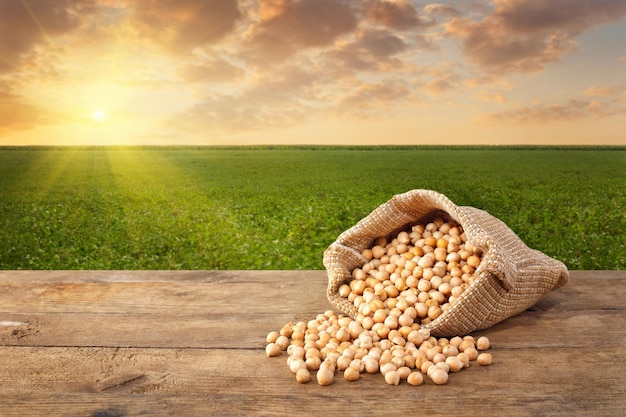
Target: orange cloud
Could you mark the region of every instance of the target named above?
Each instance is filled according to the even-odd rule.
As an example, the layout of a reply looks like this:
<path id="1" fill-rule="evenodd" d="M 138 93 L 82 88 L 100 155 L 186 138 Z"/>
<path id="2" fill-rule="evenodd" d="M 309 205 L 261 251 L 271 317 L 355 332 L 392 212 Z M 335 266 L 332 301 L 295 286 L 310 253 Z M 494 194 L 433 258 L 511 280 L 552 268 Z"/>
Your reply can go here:
<path id="1" fill-rule="evenodd" d="M 572 37 L 596 25 L 617 21 L 626 16 L 626 3 L 620 0 L 601 0 L 592 2 L 561 0 L 495 0 L 493 13 L 478 21 L 463 17 L 454 18 L 444 25 L 448 34 L 461 38 L 463 51 L 470 59 L 483 68 L 497 73 L 516 72 L 529 72 L 541 70 L 549 63 L 557 61 L 566 53 L 571 51 L 577 46 Z"/>
<path id="2" fill-rule="evenodd" d="M 248 36 L 243 45 L 243 56 L 258 63 L 262 63 L 269 58 L 270 62 L 285 60 L 302 48 L 322 47 L 332 45 L 337 38 L 354 30 L 358 22 L 356 10 L 347 3 L 324 0 L 302 0 L 298 1 L 261 1 L 260 20 L 252 24 L 248 31 Z"/>
<path id="3" fill-rule="evenodd" d="M 51 120 L 51 115 L 32 104 L 25 98 L 17 94 L 13 93 L 8 85 L 4 85 L 0 82 L 0 135 L 17 130 L 24 130 L 32 128 L 40 124 L 48 124 Z"/>
<path id="4" fill-rule="evenodd" d="M 423 88 L 426 93 L 437 95 L 441 94 L 450 89 L 453 88 L 453 84 L 446 79 L 437 79 L 426 83 Z"/>
<path id="5" fill-rule="evenodd" d="M 343 114 L 349 114 L 353 116 L 362 117 L 371 116 L 373 111 L 378 112 L 382 108 L 388 107 L 393 103 L 399 100 L 407 100 L 412 96 L 412 92 L 407 83 L 400 79 L 388 79 L 377 83 L 362 83 L 353 91 L 344 96 L 340 101 L 338 106 L 337 111 Z"/>
<path id="6" fill-rule="evenodd" d="M 393 1 L 387 0 L 372 0 L 367 9 L 365 15 L 368 20 L 374 23 L 390 28 L 398 30 L 407 30 L 413 28 L 421 24 L 416 10 L 410 2 L 406 0 L 397 0 Z"/>
<path id="7" fill-rule="evenodd" d="M 132 8 L 135 21 L 143 35 L 163 43 L 173 53 L 188 53 L 195 47 L 209 45 L 221 40 L 234 30 L 236 23 L 243 15 L 236 0 L 127 0 L 127 7 Z"/>
<path id="8" fill-rule="evenodd" d="M 81 23 L 81 19 L 95 11 L 95 0 L 30 0 L 18 1 L 0 1 L 0 39 L 4 40 L 0 44 L 0 73 L 19 69 L 28 53 L 38 44 L 51 41 L 55 37 L 69 32 L 77 28 Z"/>
<path id="9" fill-rule="evenodd" d="M 331 67 L 335 67 L 338 72 L 349 70 L 350 71 L 369 71 L 373 72 L 386 71 L 402 70 L 403 64 L 396 56 L 409 48 L 405 41 L 388 30 L 380 29 L 365 29 L 355 33 L 353 42 L 347 43 L 330 50 L 327 54 L 328 58 L 331 62 Z"/>
<path id="10" fill-rule="evenodd" d="M 599 88 L 595 86 L 592 86 L 586 90 L 585 89 L 584 95 L 594 97 L 608 97 L 620 94 L 626 92 L 626 90 L 622 87 L 618 87 L 614 86 L 606 87 Z"/>
<path id="11" fill-rule="evenodd" d="M 590 101 L 572 98 L 565 103 L 548 104 L 538 103 L 528 106 L 524 106 L 504 111 L 492 113 L 484 116 L 483 120 L 490 123 L 500 124 L 505 123 L 513 123 L 517 124 L 536 123 L 542 124 L 558 122 L 568 122 L 578 121 L 589 118 L 602 119 L 608 117 L 626 113 L 626 108 L 623 104 L 598 101 Z"/>
<path id="12" fill-rule="evenodd" d="M 484 91 L 479 91 L 481 92 L 476 93 L 476 97 L 481 100 L 489 102 L 502 103 L 506 102 L 507 100 L 505 96 L 499 93 L 496 93 Z"/>
<path id="13" fill-rule="evenodd" d="M 211 59 L 204 62 L 184 65 L 178 69 L 177 74 L 184 82 L 191 83 L 210 82 L 215 83 L 232 81 L 241 77 L 246 73 L 243 69 L 224 60 L 216 59 Z"/>
<path id="14" fill-rule="evenodd" d="M 424 12 L 428 14 L 443 17 L 458 17 L 462 16 L 462 13 L 454 7 L 449 4 L 440 4 L 435 3 L 424 6 Z"/>

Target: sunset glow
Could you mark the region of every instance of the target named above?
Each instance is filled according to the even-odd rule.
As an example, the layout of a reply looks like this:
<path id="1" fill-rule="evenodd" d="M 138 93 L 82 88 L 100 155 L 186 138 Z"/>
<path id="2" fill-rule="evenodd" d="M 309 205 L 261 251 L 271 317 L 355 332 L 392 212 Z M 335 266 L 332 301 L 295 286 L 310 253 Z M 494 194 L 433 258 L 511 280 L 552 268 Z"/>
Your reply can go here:
<path id="1" fill-rule="evenodd" d="M 375 144 L 626 144 L 626 3 L 622 0 L 491 0 L 434 2 L 399 0 L 6 0 L 0 2 L 0 36 L 12 42 L 0 42 L 0 145 L 126 145 Z"/>
<path id="2" fill-rule="evenodd" d="M 103 121 L 107 118 L 107 114 L 105 111 L 101 110 L 97 110 L 92 113 L 92 116 L 95 120 L 99 121 Z"/>

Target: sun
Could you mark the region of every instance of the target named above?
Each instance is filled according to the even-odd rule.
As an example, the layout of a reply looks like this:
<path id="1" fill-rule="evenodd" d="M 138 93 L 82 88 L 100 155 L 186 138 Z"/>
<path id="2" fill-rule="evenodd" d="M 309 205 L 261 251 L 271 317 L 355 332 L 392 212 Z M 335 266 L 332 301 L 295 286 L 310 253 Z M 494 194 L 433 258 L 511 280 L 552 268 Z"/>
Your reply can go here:
<path id="1" fill-rule="evenodd" d="M 108 114 L 103 110 L 99 109 L 94 111 L 93 111 L 91 115 L 92 118 L 97 121 L 104 121 L 108 116 Z"/>

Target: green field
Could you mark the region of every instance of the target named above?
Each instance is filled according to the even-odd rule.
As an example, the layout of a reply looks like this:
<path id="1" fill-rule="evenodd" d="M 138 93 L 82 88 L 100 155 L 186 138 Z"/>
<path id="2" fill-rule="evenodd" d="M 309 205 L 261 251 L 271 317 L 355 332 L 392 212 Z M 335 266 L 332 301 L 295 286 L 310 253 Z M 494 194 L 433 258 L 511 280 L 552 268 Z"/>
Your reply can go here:
<path id="1" fill-rule="evenodd" d="M 459 147 L 443 148 L 405 147 L 341 148 L 337 147 L 173 148 L 13 148 L 0 148 L 0 269 L 323 269 L 322 252 L 341 233 L 397 193 L 419 188 L 438 190 L 458 204 L 479 207 L 501 219 L 530 246 L 564 262 L 571 269 L 622 269 L 626 268 L 626 148 L 545 148 Z"/>

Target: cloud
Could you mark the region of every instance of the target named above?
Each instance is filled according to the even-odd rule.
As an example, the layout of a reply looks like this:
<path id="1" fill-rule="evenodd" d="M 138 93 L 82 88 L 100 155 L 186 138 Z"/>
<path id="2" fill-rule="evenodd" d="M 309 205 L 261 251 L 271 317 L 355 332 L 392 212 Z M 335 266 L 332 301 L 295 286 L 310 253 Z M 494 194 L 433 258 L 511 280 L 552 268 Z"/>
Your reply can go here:
<path id="1" fill-rule="evenodd" d="M 497 0 L 495 4 L 495 15 L 499 17 L 503 23 L 510 31 L 522 33 L 550 32 L 555 30 L 559 30 L 572 34 L 578 34 L 596 25 L 620 21 L 626 14 L 626 3 L 622 0 L 536 0 L 532 1 L 522 0 Z"/>
<path id="2" fill-rule="evenodd" d="M 544 69 L 547 64 L 558 61 L 563 55 L 575 49 L 576 45 L 573 37 L 594 26 L 621 20 L 626 14 L 626 3 L 621 0 L 601 0 L 595 1 L 573 0 L 494 0 L 494 8 L 492 13 L 477 21 L 466 17 L 457 17 L 446 23 L 445 28 L 448 34 L 462 39 L 462 49 L 465 55 L 484 69 L 497 73 L 538 71 Z"/>
<path id="3" fill-rule="evenodd" d="M 506 97 L 502 94 L 498 93 L 484 91 L 478 91 L 475 96 L 479 99 L 488 102 L 503 103 L 507 101 Z"/>
<path id="4" fill-rule="evenodd" d="M 194 48 L 210 45 L 223 39 L 235 29 L 237 21 L 244 16 L 236 0 L 129 0 L 126 6 L 133 9 L 134 22 L 143 35 L 162 43 L 173 53 L 190 53 Z"/>
<path id="5" fill-rule="evenodd" d="M 260 0 L 259 20 L 251 25 L 242 46 L 244 50 L 241 56 L 254 61 L 258 64 L 283 61 L 302 49 L 328 46 L 333 44 L 338 37 L 352 32 L 358 25 L 357 12 L 349 3 L 327 0 L 302 0 L 298 1 L 272 0 Z"/>
<path id="6" fill-rule="evenodd" d="M 170 126 L 192 130 L 196 129 L 227 132 L 245 131 L 292 126 L 315 115 L 319 109 L 314 103 L 320 101 L 318 86 L 321 75 L 311 70 L 306 70 L 294 65 L 286 65 L 276 70 L 259 74 L 254 83 L 232 94 L 209 94 L 183 112 L 173 116 L 169 122 Z"/>
<path id="7" fill-rule="evenodd" d="M 0 44 L 0 73 L 17 70 L 22 64 L 23 59 L 36 45 L 50 42 L 56 37 L 67 33 L 77 28 L 81 23 L 81 19 L 95 11 L 95 0 L 32 0 L 18 1 L 0 1 L 0 39 L 4 39 Z"/>
<path id="8" fill-rule="evenodd" d="M 585 90 L 583 94 L 586 96 L 595 97 L 609 97 L 618 95 L 626 93 L 626 88 L 614 86 L 602 87 L 599 88 L 595 86 L 592 86 Z"/>
<path id="9" fill-rule="evenodd" d="M 402 30 L 408 30 L 416 27 L 421 24 L 417 11 L 409 1 L 405 0 L 372 0 L 367 9 L 365 15 L 368 21 L 387 27 L 391 29 Z"/>
<path id="10" fill-rule="evenodd" d="M 381 109 L 385 109 L 390 108 L 391 104 L 400 101 L 412 99 L 412 91 L 408 83 L 401 79 L 387 79 L 377 83 L 362 83 L 355 85 L 354 89 L 343 96 L 339 101 L 336 109 L 333 110 L 341 114 L 347 114 L 353 117 L 368 117 L 379 113 Z"/>
<path id="11" fill-rule="evenodd" d="M 594 100 L 590 101 L 575 98 L 571 98 L 564 103 L 547 104 L 541 103 L 536 103 L 530 106 L 523 106 L 503 111 L 488 114 L 482 117 L 483 121 L 496 124 L 507 124 L 511 123 L 518 124 L 536 123 L 541 124 L 560 122 L 574 122 L 589 118 L 602 119 L 613 116 L 626 114 L 626 108 L 623 103 L 613 103 L 605 101 Z"/>
<path id="12" fill-rule="evenodd" d="M 423 87 L 424 91 L 430 94 L 438 95 L 443 93 L 448 90 L 453 88 L 453 84 L 446 79 L 438 79 L 427 82 Z"/>
<path id="13" fill-rule="evenodd" d="M 216 83 L 233 81 L 244 76 L 245 72 L 242 68 L 234 65 L 227 61 L 219 59 L 210 59 L 203 62 L 184 65 L 177 70 L 177 74 L 185 83 L 200 83 L 205 82 Z"/>
<path id="14" fill-rule="evenodd" d="M 395 56 L 407 50 L 408 46 L 403 39 L 397 36 L 388 30 L 376 29 L 366 29 L 357 32 L 354 36 L 354 41 L 340 45 L 335 48 L 328 51 L 326 59 L 329 61 L 329 66 L 340 72 L 348 69 L 352 71 L 365 71 L 372 72 L 402 70 L 403 66 L 403 62 L 396 58 Z"/>
<path id="15" fill-rule="evenodd" d="M 424 6 L 424 12 L 430 15 L 435 15 L 433 16 L 448 18 L 457 17 L 461 17 L 462 13 L 454 7 L 448 4 L 442 4 L 435 3 Z"/>
<path id="16" fill-rule="evenodd" d="M 26 98 L 14 93 L 9 86 L 0 82 L 0 135 L 17 130 L 24 130 L 29 129 L 41 124 L 46 124 L 50 122 L 52 115 L 40 109 L 36 106 L 30 103 Z"/>

